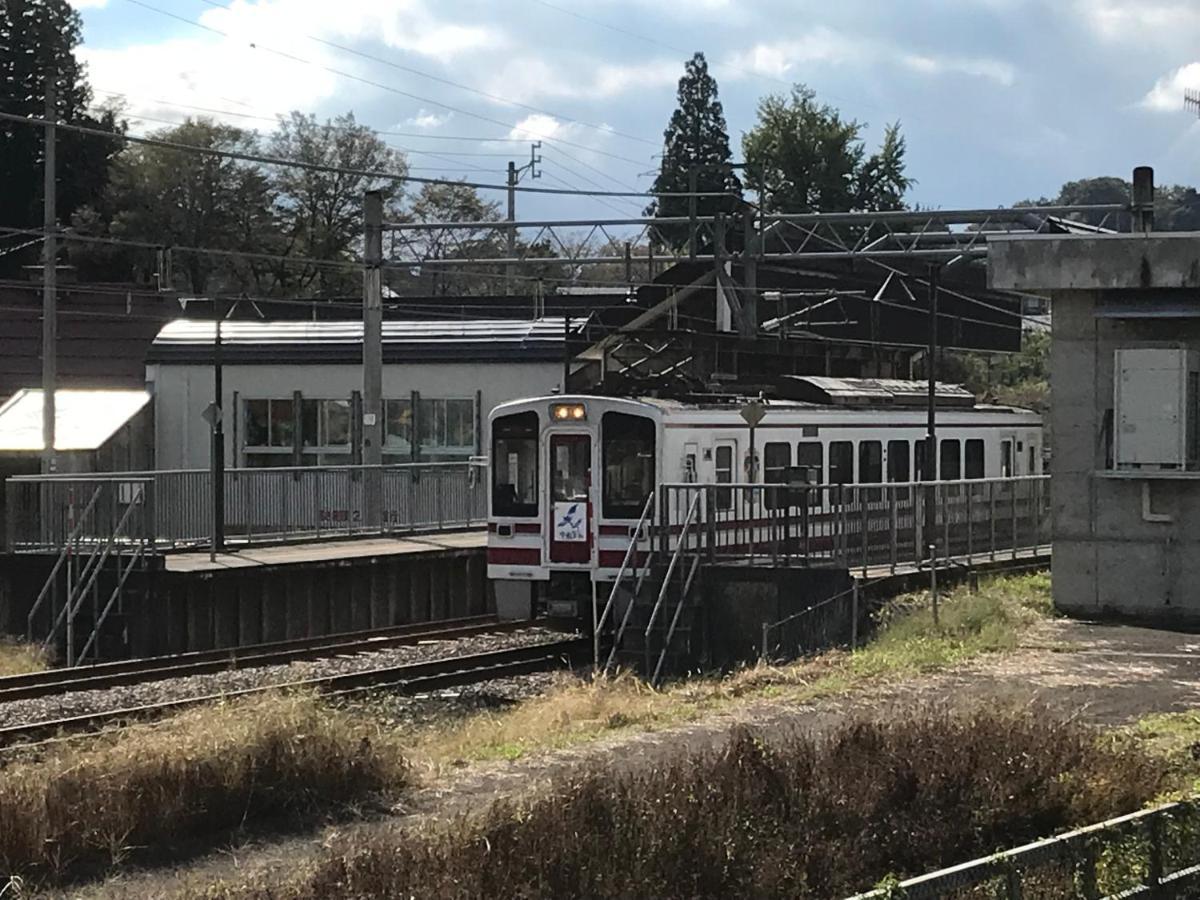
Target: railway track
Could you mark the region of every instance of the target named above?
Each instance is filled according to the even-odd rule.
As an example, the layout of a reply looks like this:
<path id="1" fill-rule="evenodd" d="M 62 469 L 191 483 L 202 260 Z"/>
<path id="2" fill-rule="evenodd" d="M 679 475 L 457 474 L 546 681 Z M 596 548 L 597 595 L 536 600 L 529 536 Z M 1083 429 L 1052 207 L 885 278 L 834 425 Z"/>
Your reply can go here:
<path id="1" fill-rule="evenodd" d="M 166 679 L 215 673 L 261 666 L 284 665 L 294 661 L 360 653 L 436 640 L 451 640 L 486 633 L 512 632 L 528 625 L 524 622 L 500 622 L 490 615 L 393 627 L 379 630 L 346 633 L 268 643 L 235 648 L 126 660 L 70 669 L 55 669 L 0 678 L 0 702 L 37 698 L 84 690 L 99 690 Z"/>
<path id="2" fill-rule="evenodd" d="M 298 690 L 316 690 L 331 696 L 345 696 L 376 688 L 383 688 L 409 695 L 479 683 L 490 680 L 552 670 L 577 664 L 589 658 L 592 652 L 592 639 L 584 637 L 500 650 L 297 680 L 77 716 L 26 723 L 0 728 L 0 747 L 34 744 L 57 736 L 79 733 L 153 718 L 192 706 L 275 691 Z"/>

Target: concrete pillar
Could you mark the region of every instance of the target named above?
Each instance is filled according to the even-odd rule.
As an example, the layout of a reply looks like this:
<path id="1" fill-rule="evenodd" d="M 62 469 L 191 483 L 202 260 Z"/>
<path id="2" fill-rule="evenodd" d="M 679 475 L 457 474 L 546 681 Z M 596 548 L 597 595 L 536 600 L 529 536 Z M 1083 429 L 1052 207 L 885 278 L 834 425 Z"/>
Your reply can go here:
<path id="1" fill-rule="evenodd" d="M 263 642 L 262 600 L 260 591 L 253 582 L 245 579 L 239 579 L 236 594 L 239 610 L 239 646 L 248 646 Z"/>
<path id="2" fill-rule="evenodd" d="M 213 615 L 212 611 L 214 590 L 217 580 L 212 578 L 205 583 L 192 582 L 193 589 L 189 591 L 188 601 L 186 651 L 203 651 L 213 649 Z"/>
<path id="3" fill-rule="evenodd" d="M 330 589 L 331 570 L 327 569 L 313 571 L 307 581 L 307 597 L 309 608 L 309 633 L 315 636 L 327 635 L 332 632 L 329 595 Z"/>
<path id="4" fill-rule="evenodd" d="M 449 585 L 450 581 L 449 574 L 450 565 L 448 559 L 440 557 L 430 560 L 429 565 L 431 576 L 431 588 L 430 617 L 433 621 L 449 618 Z"/>
<path id="5" fill-rule="evenodd" d="M 238 646 L 240 641 L 240 609 L 237 580 L 214 590 L 214 634 L 215 646 L 222 649 Z"/>
<path id="6" fill-rule="evenodd" d="M 335 634 L 354 630 L 352 611 L 353 583 L 353 578 L 346 576 L 350 574 L 346 568 L 338 567 L 329 570 L 330 578 L 328 582 L 329 590 L 329 602 L 331 629 Z"/>
<path id="7" fill-rule="evenodd" d="M 276 575 L 275 579 L 268 576 L 260 581 L 260 586 L 263 598 L 264 620 L 264 642 L 274 642 L 283 640 L 287 637 L 286 604 L 281 592 L 287 588 Z"/>
<path id="8" fill-rule="evenodd" d="M 467 558 L 457 555 L 446 561 L 446 566 L 449 585 L 449 607 L 448 618 L 460 618 L 469 615 Z"/>
<path id="9" fill-rule="evenodd" d="M 382 628 L 390 624 L 390 612 L 389 599 L 391 580 L 389 576 L 387 563 L 377 559 L 369 568 L 370 582 L 370 604 L 371 608 L 370 623 L 370 628 Z"/>
<path id="10" fill-rule="evenodd" d="M 409 568 L 410 574 L 412 614 L 410 620 L 415 623 L 426 622 L 430 620 L 430 574 L 428 564 L 423 560 L 410 558 Z"/>
<path id="11" fill-rule="evenodd" d="M 351 576 L 348 580 L 351 586 L 350 595 L 347 599 L 350 607 L 350 615 L 351 629 L 355 631 L 368 630 L 371 626 L 372 582 L 372 567 L 368 565 L 357 565 L 350 569 Z"/>
<path id="12" fill-rule="evenodd" d="M 308 606 L 306 592 L 306 585 L 310 578 L 309 574 L 302 569 L 298 571 L 292 570 L 287 576 L 285 582 L 287 587 L 284 599 L 286 606 L 286 631 L 289 639 L 307 637 L 311 634 L 308 621 Z"/>

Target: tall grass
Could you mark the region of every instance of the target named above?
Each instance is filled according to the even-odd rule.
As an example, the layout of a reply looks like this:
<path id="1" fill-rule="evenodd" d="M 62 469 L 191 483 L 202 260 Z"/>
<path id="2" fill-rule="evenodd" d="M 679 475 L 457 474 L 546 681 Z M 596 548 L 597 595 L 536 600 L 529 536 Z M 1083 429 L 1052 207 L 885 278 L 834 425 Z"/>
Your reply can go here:
<path id="1" fill-rule="evenodd" d="M 14 761 L 0 770 L 0 873 L 39 882 L 69 879 L 118 862 L 131 855 L 149 858 L 169 855 L 173 843 L 216 839 L 243 824 L 294 819 L 348 804 L 382 788 L 403 786 L 406 766 L 392 746 L 367 729 L 362 721 L 332 709 L 309 694 L 265 697 L 190 710 L 155 726 L 135 726 L 111 737 L 60 745 L 40 758 Z"/>
<path id="2" fill-rule="evenodd" d="M 23 674 L 42 670 L 47 668 L 49 662 L 46 654 L 38 647 L 7 636 L 0 636 L 0 677 Z"/>
<path id="3" fill-rule="evenodd" d="M 301 900 L 330 897 L 713 898 L 830 898 L 868 887 L 886 875 L 919 873 L 1142 806 L 1160 787 L 1159 768 L 1130 748 L 1100 743 L 1082 727 L 1028 708 L 958 712 L 903 709 L 888 721 L 860 719 L 826 736 L 798 735 L 771 745 L 749 730 L 735 730 L 726 748 L 645 771 L 599 769 L 555 786 L 548 794 L 522 805 L 498 803 L 481 815 L 413 832 L 381 832 L 331 843 L 316 862 L 279 884 L 244 880 L 184 889 L 186 898 Z"/>

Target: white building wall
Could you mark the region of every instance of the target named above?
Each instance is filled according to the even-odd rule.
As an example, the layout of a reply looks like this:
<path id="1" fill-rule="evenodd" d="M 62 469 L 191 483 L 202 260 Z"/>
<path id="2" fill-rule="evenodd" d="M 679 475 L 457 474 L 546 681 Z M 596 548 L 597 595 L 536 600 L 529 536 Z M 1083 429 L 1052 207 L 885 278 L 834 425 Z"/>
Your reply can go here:
<path id="1" fill-rule="evenodd" d="M 530 396 L 544 395 L 562 388 L 562 365 L 558 362 L 544 362 L 430 363 L 394 364 L 384 365 L 383 390 L 385 399 L 406 399 L 416 390 L 426 399 L 474 399 L 477 391 L 483 393 L 480 413 L 483 447 L 488 446 L 487 415 L 499 403 Z M 147 382 L 154 395 L 157 469 L 204 468 L 210 464 L 210 429 L 201 414 L 212 399 L 213 371 L 210 365 L 156 364 L 147 367 Z M 226 459 L 232 465 L 241 464 L 234 443 L 234 431 L 241 437 L 245 431 L 240 422 L 235 430 L 232 417 L 242 413 L 234 404 L 235 393 L 239 400 L 287 398 L 297 390 L 310 399 L 349 399 L 354 391 L 362 391 L 362 368 L 357 364 L 224 365 L 223 374 L 223 407 L 225 414 Z"/>

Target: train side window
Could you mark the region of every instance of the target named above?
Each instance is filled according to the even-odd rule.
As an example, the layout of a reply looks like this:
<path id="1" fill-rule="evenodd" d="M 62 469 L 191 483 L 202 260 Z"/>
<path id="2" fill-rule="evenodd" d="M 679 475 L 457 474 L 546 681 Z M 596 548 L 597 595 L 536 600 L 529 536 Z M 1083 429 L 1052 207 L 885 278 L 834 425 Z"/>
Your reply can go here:
<path id="1" fill-rule="evenodd" d="M 891 483 L 903 483 L 911 480 L 910 461 L 910 450 L 909 443 L 904 440 L 893 440 L 888 442 L 887 481 Z"/>
<path id="2" fill-rule="evenodd" d="M 865 484 L 877 484 L 883 482 L 883 453 L 881 441 L 860 441 L 858 451 L 858 482 Z M 864 491 L 864 499 L 868 501 L 879 501 L 882 497 L 882 491 L 878 488 L 872 488 Z"/>
<path id="3" fill-rule="evenodd" d="M 980 439 L 968 439 L 965 443 L 965 452 L 964 475 L 966 479 L 982 479 L 985 475 L 985 456 L 984 441 Z"/>
<path id="4" fill-rule="evenodd" d="M 720 444 L 715 447 L 714 458 L 715 480 L 716 484 L 731 484 L 734 479 L 734 448 L 732 444 Z M 722 509 L 729 509 L 732 505 L 732 492 L 727 488 L 715 492 L 715 501 L 717 506 Z"/>
<path id="5" fill-rule="evenodd" d="M 786 482 L 788 473 L 791 463 L 791 448 L 789 443 L 783 442 L 767 442 L 764 447 L 763 461 L 764 465 L 764 484 L 781 484 Z M 766 508 L 771 509 L 786 505 L 782 496 L 784 492 L 777 490 L 767 490 L 766 495 Z"/>
<path id="6" fill-rule="evenodd" d="M 848 484 L 854 482 L 854 446 L 852 441 L 832 441 L 829 445 L 829 483 L 834 484 Z"/>
<path id="7" fill-rule="evenodd" d="M 494 516 L 533 517 L 538 516 L 538 443 L 539 423 L 537 413 L 532 411 L 497 418 L 492 425 L 493 441 L 491 462 L 493 475 L 492 510 Z"/>
<path id="8" fill-rule="evenodd" d="M 961 479 L 961 442 L 957 439 L 948 439 L 940 441 L 939 454 L 939 476 L 941 480 L 955 481 Z"/>
<path id="9" fill-rule="evenodd" d="M 1028 451 L 1028 459 L 1027 474 L 1036 474 L 1037 446 L 1034 442 L 1030 441 L 1027 445 Z"/>
<path id="10" fill-rule="evenodd" d="M 647 417 L 613 412 L 603 414 L 601 425 L 603 481 L 602 514 L 605 518 L 637 519 L 641 514 L 647 499 L 654 489 L 655 475 L 655 422 Z"/>
<path id="11" fill-rule="evenodd" d="M 914 480 L 921 481 L 930 480 L 926 478 L 926 463 L 928 442 L 924 439 L 920 439 L 914 442 Z M 936 472 L 934 472 L 932 480 L 936 480 Z"/>
<path id="12" fill-rule="evenodd" d="M 797 443 L 796 452 L 796 466 L 807 470 L 809 483 L 819 485 L 824 482 L 824 447 L 819 441 L 806 441 Z M 824 492 L 819 490 L 809 490 L 811 506 L 821 506 Z"/>
<path id="13" fill-rule="evenodd" d="M 1007 478 L 1013 476 L 1013 453 L 1011 440 L 1002 440 L 1000 446 L 1000 455 L 1001 459 L 1000 468 L 1000 476 Z"/>

